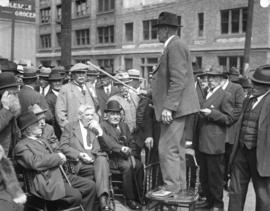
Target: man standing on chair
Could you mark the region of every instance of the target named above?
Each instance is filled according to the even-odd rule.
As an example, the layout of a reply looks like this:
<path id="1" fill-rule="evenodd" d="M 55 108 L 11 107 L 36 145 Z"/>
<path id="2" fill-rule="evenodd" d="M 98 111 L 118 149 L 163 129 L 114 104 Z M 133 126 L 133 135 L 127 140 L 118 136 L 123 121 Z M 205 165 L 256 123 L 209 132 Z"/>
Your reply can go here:
<path id="1" fill-rule="evenodd" d="M 176 193 L 186 188 L 186 173 L 185 148 L 184 131 L 186 116 L 199 111 L 199 100 L 195 88 L 190 54 L 188 48 L 182 42 L 177 35 L 179 25 L 177 15 L 169 12 L 162 12 L 159 16 L 157 25 L 158 29 L 158 37 L 160 42 L 164 43 L 164 50 L 157 66 L 153 72 L 152 89 L 153 103 L 157 120 L 162 122 L 161 127 L 161 131 L 159 143 L 159 156 L 164 185 L 159 191 L 153 193 L 153 196 L 166 196 L 171 193 Z"/>

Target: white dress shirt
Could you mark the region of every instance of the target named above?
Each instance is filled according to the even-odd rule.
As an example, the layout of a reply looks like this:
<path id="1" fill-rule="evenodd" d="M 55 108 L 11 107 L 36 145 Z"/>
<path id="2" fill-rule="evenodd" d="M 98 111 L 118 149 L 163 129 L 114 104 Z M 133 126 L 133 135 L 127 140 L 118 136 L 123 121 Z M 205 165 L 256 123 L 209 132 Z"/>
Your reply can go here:
<path id="1" fill-rule="evenodd" d="M 257 98 L 256 102 L 253 104 L 252 109 L 253 110 L 259 103 L 270 91 L 269 89 L 266 93 L 258 97 Z M 250 98 L 253 97 L 252 95 Z"/>
<path id="2" fill-rule="evenodd" d="M 220 85 L 216 87 L 211 91 L 208 91 L 206 98 L 207 99 L 211 97 L 220 87 Z"/>
<path id="3" fill-rule="evenodd" d="M 93 149 L 92 148 L 92 143 L 90 146 L 88 145 L 87 134 L 87 130 L 83 125 L 81 122 L 82 121 L 79 121 L 81 132 L 82 133 L 83 143 L 84 149 L 89 150 Z"/>

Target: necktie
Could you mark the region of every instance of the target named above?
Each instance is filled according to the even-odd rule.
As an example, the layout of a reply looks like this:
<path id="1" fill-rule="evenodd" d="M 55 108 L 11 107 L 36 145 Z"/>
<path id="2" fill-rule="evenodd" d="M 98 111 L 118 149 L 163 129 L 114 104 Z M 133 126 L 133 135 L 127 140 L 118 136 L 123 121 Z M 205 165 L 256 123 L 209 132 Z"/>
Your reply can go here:
<path id="1" fill-rule="evenodd" d="M 45 88 L 42 88 L 42 95 L 45 96 Z"/>

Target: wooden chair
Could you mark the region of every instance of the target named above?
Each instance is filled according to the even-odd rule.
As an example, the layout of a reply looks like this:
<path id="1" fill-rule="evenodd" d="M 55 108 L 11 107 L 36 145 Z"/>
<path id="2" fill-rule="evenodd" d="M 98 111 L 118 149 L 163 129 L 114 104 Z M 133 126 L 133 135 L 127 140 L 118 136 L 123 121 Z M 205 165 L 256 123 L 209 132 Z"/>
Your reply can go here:
<path id="1" fill-rule="evenodd" d="M 152 196 L 152 193 L 157 190 L 159 185 L 162 185 L 162 181 L 160 177 L 160 170 L 159 163 L 154 163 L 146 166 L 145 171 L 145 189 L 146 195 L 147 208 L 151 209 L 155 208 L 157 210 L 163 210 L 164 207 L 167 207 L 168 210 L 177 210 L 177 207 L 186 207 L 190 211 L 195 211 L 195 202 L 198 200 L 199 196 L 198 190 L 199 186 L 199 167 L 196 160 L 195 156 L 191 150 L 187 150 L 186 156 L 186 160 L 187 182 L 186 180 L 187 185 L 186 189 L 178 193 L 170 195 L 166 197 L 159 198 Z"/>

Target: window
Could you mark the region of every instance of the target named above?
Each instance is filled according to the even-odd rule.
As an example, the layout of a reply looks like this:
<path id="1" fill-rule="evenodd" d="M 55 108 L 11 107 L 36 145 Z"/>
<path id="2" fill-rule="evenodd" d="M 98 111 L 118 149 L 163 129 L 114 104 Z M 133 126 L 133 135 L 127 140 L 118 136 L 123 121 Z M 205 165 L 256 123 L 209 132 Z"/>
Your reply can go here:
<path id="1" fill-rule="evenodd" d="M 44 8 L 46 9 L 41 9 L 40 12 L 40 19 L 41 23 L 49 23 L 50 21 L 50 14 L 51 16 L 50 12 L 50 8 Z"/>
<path id="2" fill-rule="evenodd" d="M 50 48 L 51 46 L 51 34 L 46 34 L 44 35 L 40 35 L 40 38 L 41 48 Z"/>
<path id="3" fill-rule="evenodd" d="M 198 13 L 198 36 L 201 37 L 203 36 L 204 28 L 204 13 Z"/>
<path id="4" fill-rule="evenodd" d="M 133 68 L 133 59 L 131 58 L 125 58 L 125 69 L 128 70 Z"/>
<path id="5" fill-rule="evenodd" d="M 219 65 L 224 66 L 229 70 L 231 67 L 235 67 L 240 68 L 241 71 L 243 68 L 243 56 L 220 56 L 218 57 Z"/>
<path id="6" fill-rule="evenodd" d="M 56 42 L 57 40 L 56 46 L 61 47 L 61 32 L 57 33 L 56 34 Z"/>
<path id="7" fill-rule="evenodd" d="M 98 43 L 103 44 L 110 43 L 114 43 L 114 26 L 106 26 L 104 27 L 99 27 L 97 28 L 98 36 Z"/>
<path id="8" fill-rule="evenodd" d="M 76 58 L 75 63 L 81 63 L 86 64 L 88 60 L 89 61 L 91 59 L 77 59 Z"/>
<path id="9" fill-rule="evenodd" d="M 157 39 L 157 27 L 154 27 L 155 24 L 157 24 L 157 19 L 153 19 L 151 20 L 147 20 L 143 21 L 143 40 L 153 40 Z"/>
<path id="10" fill-rule="evenodd" d="M 158 61 L 158 58 L 154 57 L 149 57 L 147 58 L 141 58 L 141 63 L 142 77 L 146 79 L 145 82 L 148 82 L 149 80 L 149 75 L 152 71 L 154 66 L 157 65 Z M 148 84 L 144 84 L 145 87 Z"/>
<path id="11" fill-rule="evenodd" d="M 98 64 L 99 66 L 104 68 L 106 69 L 110 69 L 112 72 L 111 73 L 115 72 L 114 71 L 114 60 L 112 59 L 98 59 Z"/>
<path id="12" fill-rule="evenodd" d="M 113 0 L 97 0 L 98 2 L 98 12 L 102 12 L 113 11 L 115 6 L 115 1 Z"/>
<path id="13" fill-rule="evenodd" d="M 221 10 L 221 34 L 229 34 L 242 33 L 246 32 L 247 16 L 247 8 L 234 8 L 236 9 L 225 10 Z"/>
<path id="14" fill-rule="evenodd" d="M 178 27 L 177 34 L 180 38 L 181 36 L 181 27 Z M 178 25 L 181 26 L 181 16 L 177 16 L 178 21 Z"/>
<path id="15" fill-rule="evenodd" d="M 61 5 L 57 5 L 56 10 L 56 19 L 57 21 L 61 21 L 62 13 L 62 9 Z"/>
<path id="16" fill-rule="evenodd" d="M 85 16 L 87 13 L 87 1 L 85 0 L 76 0 L 75 2 L 76 16 Z"/>
<path id="17" fill-rule="evenodd" d="M 89 36 L 90 32 L 89 31 L 91 30 L 87 29 L 80 29 L 82 30 L 77 30 L 75 31 L 76 41 L 76 45 L 88 45 L 90 44 L 90 40 Z"/>
<path id="18" fill-rule="evenodd" d="M 126 41 L 129 41 L 127 42 L 132 41 L 133 41 L 133 23 L 126 23 L 125 26 L 125 35 Z"/>
<path id="19" fill-rule="evenodd" d="M 196 58 L 196 64 L 198 68 L 202 68 L 202 57 L 198 56 Z"/>

